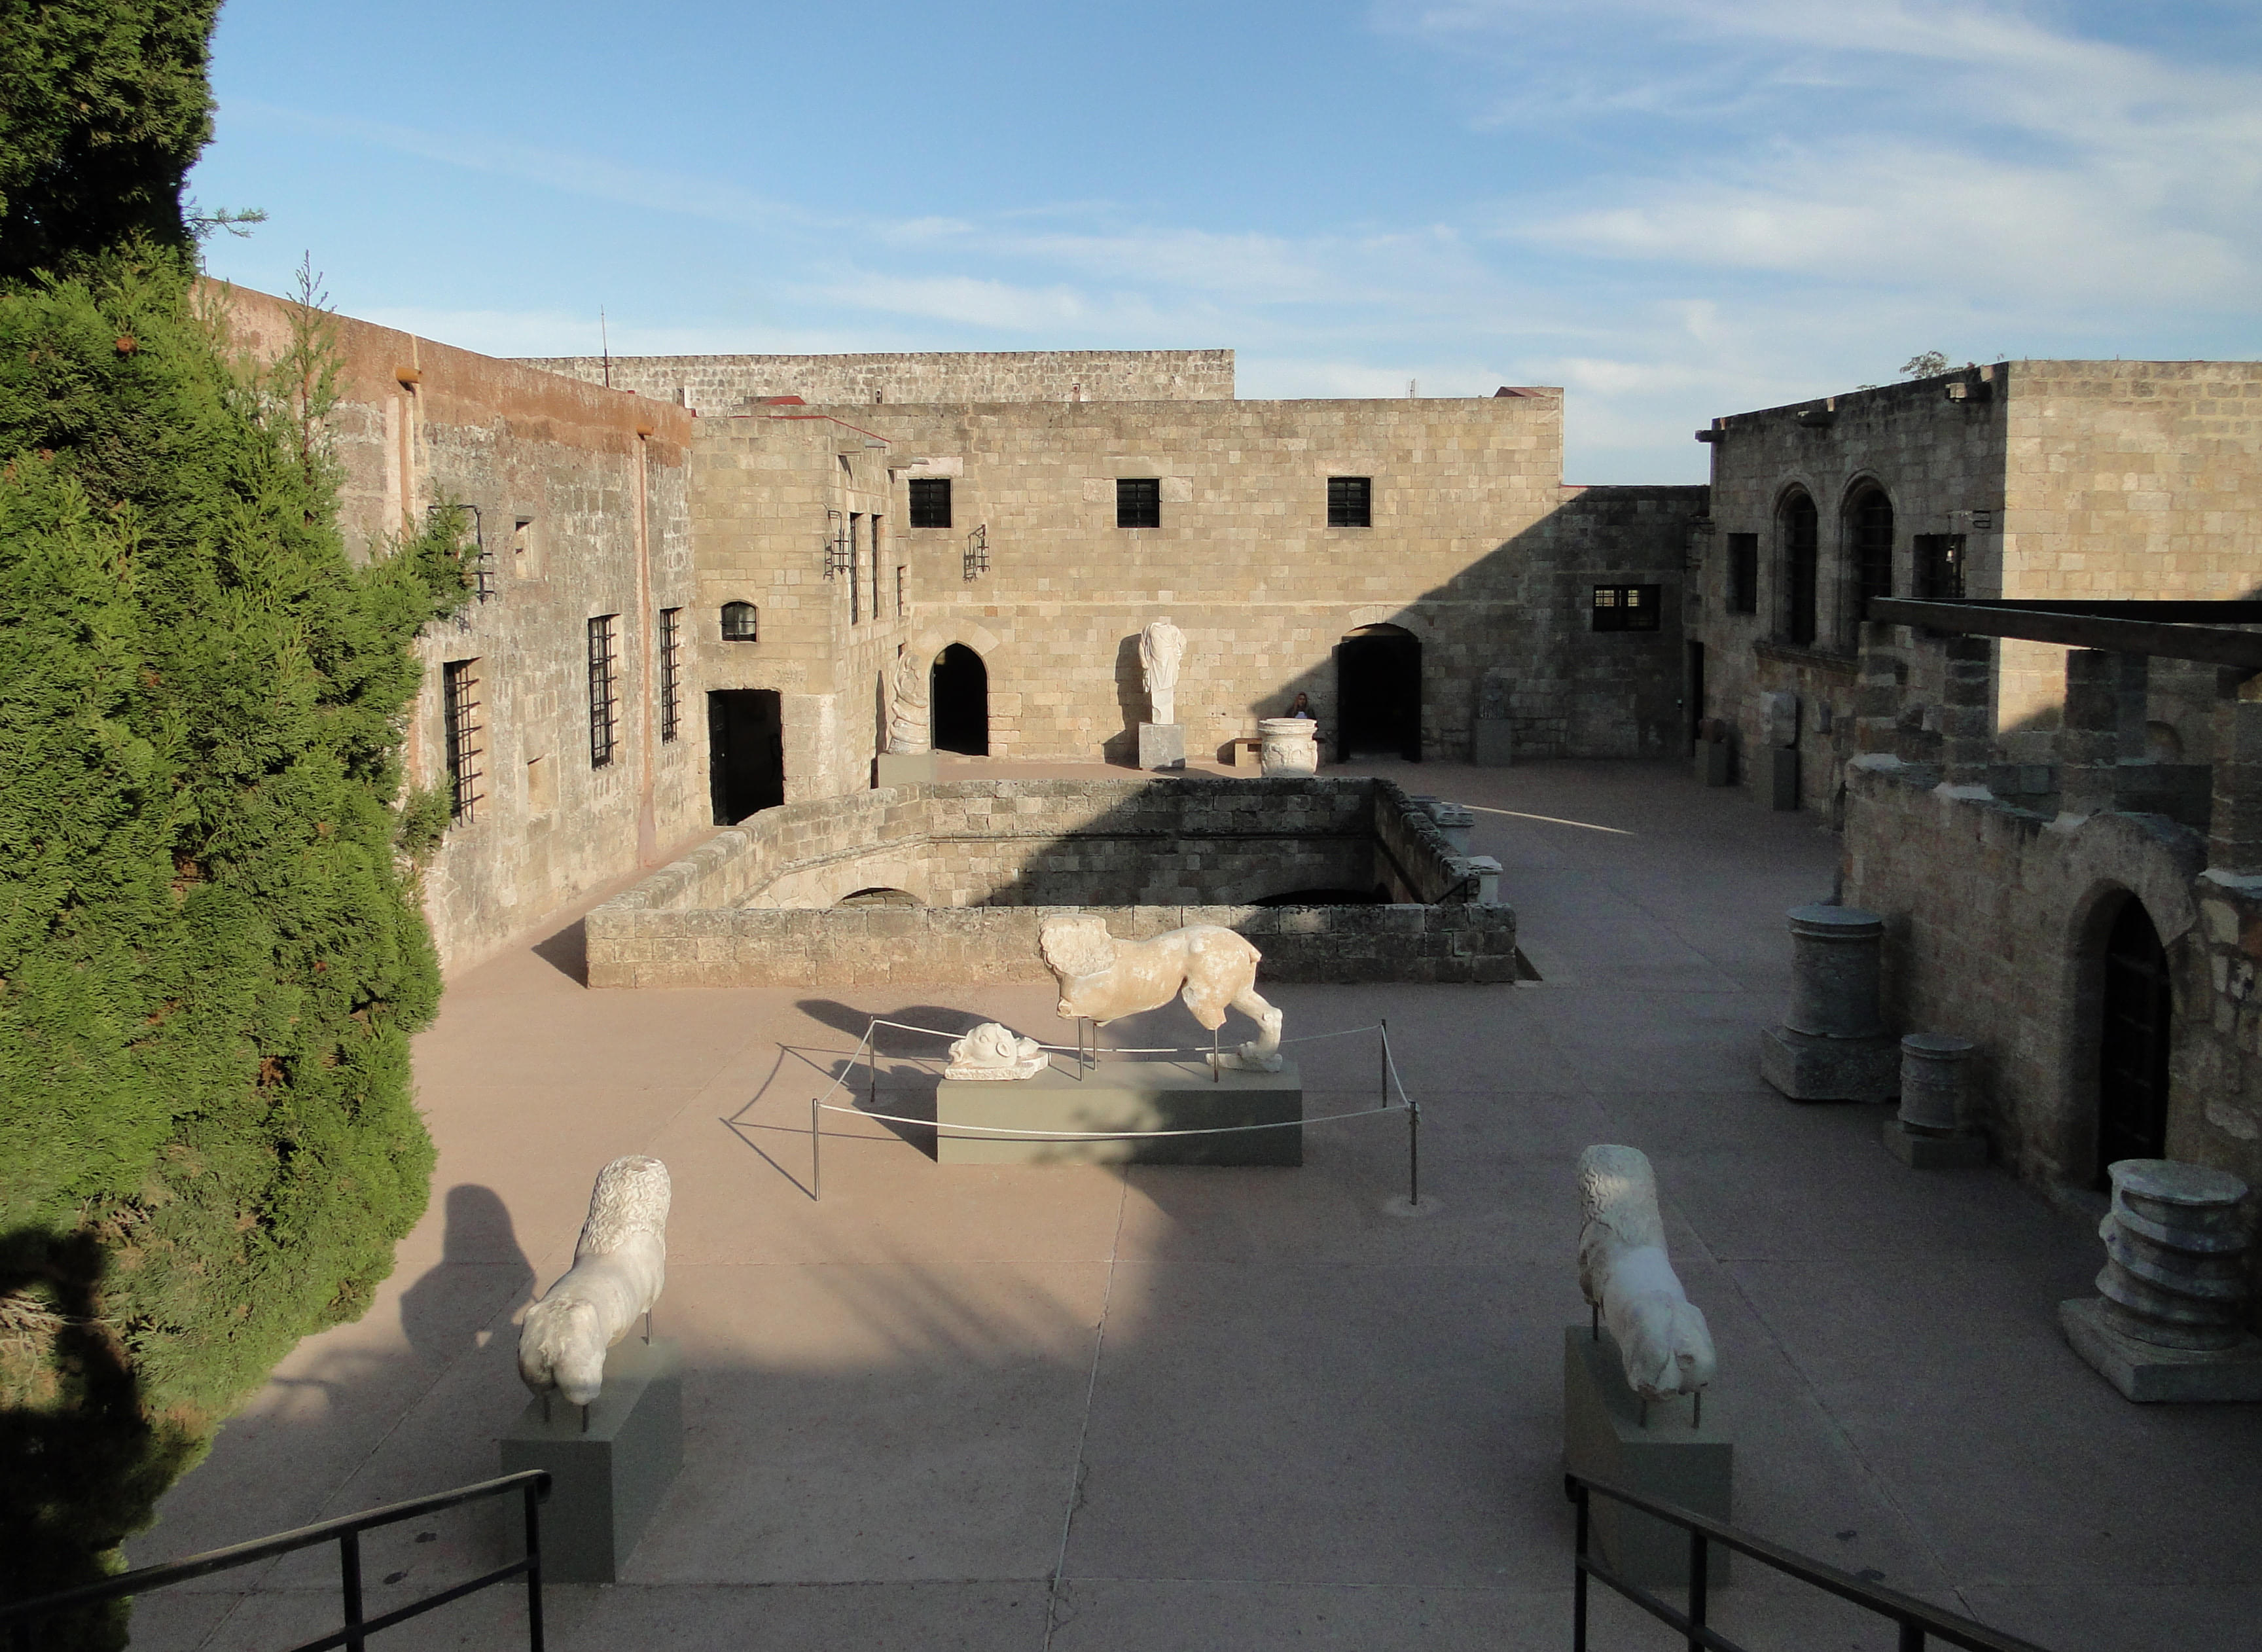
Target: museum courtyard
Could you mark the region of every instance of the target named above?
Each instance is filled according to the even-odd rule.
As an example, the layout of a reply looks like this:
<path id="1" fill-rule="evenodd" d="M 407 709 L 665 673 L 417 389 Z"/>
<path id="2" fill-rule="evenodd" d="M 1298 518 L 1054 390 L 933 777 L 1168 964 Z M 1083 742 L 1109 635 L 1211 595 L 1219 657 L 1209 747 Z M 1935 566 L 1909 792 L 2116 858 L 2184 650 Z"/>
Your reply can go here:
<path id="1" fill-rule="evenodd" d="M 830 1117 L 814 1198 L 809 1111 L 875 1015 L 959 1032 L 984 1019 L 1065 1043 L 1051 988 L 589 990 L 574 907 L 525 945 L 457 977 L 417 1055 L 418 1093 L 440 1152 L 430 1208 L 365 1317 L 301 1345 L 169 1497 L 130 1558 L 143 1564 L 487 1477 L 528 1396 L 515 1371 L 515 1320 L 568 1264 L 596 1169 L 620 1154 L 656 1154 L 674 1174 L 667 1283 L 656 1328 L 685 1351 L 685 1465 L 617 1584 L 549 1589 L 550 1644 L 562 1648 L 859 1648 L 868 1652 L 1567 1647 L 1573 1519 L 1560 1478 L 1563 1329 L 1587 1317 L 1574 1274 L 1576 1154 L 1592 1142 L 1634 1144 L 1655 1161 L 1674 1259 L 1719 1350 L 1706 1414 L 1734 1436 L 1737 1525 L 2063 1652 L 2262 1646 L 2262 1406 L 2129 1404 L 2065 1345 L 2057 1304 L 2088 1294 L 2102 1258 L 2093 1213 L 2055 1207 L 1998 1169 L 1912 1172 L 1879 1144 L 1880 1107 L 1788 1103 L 1758 1078 L 1758 1032 L 1782 1012 L 1790 959 L 1784 911 L 1831 894 L 1838 844 L 1809 813 L 1768 813 L 1740 790 L 1704 790 L 1678 764 L 1555 761 L 1507 768 L 1360 765 L 1471 807 L 1538 980 L 1508 985 L 1271 986 L 1315 1118 L 1375 1106 L 1379 1021 L 1422 1111 L 1420 1203 L 1408 1208 L 1403 1115 L 1310 1125 L 1301 1169 L 939 1165 L 918 1127 Z M 335 1627 L 334 1562 L 327 1549 L 154 1596 L 136 1610 L 135 1647 L 279 1648 Z M 515 1539 L 500 1514 L 457 1511 L 378 1534 L 365 1560 L 372 1612 L 508 1559 Z M 1885 1626 L 1742 1563 L 1712 1606 L 1716 1627 L 1783 1648 L 1891 1647 Z M 523 1603 L 505 1588 L 381 1636 L 378 1646 L 511 1647 Z M 884 1044 L 878 1111 L 916 1114 L 943 1046 L 896 1034 Z M 1596 1645 L 1661 1648 L 1675 1637 L 1597 1592 Z M 1106 1029 L 1117 1046 L 1193 1042 L 1192 1021 L 1176 1006 Z M 950 775 L 1107 773 L 964 761 Z"/>

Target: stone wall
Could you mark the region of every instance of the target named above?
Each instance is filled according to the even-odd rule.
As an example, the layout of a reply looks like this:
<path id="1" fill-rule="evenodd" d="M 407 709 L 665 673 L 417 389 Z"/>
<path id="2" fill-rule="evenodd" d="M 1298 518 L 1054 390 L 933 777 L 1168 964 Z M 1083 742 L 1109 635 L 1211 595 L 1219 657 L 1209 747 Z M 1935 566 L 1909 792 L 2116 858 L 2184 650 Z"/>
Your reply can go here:
<path id="1" fill-rule="evenodd" d="M 1514 980 L 1514 913 L 1505 905 L 1477 904 L 1477 867 L 1451 851 L 1432 819 L 1388 781 L 1275 779 L 1232 782 L 983 781 L 896 788 L 760 812 L 592 912 L 585 925 L 592 985 L 831 985 L 1048 979 L 1034 948 L 1042 920 L 1067 911 L 1099 911 L 1126 940 L 1195 922 L 1225 923 L 1259 941 L 1270 978 L 1307 980 Z M 1372 884 L 1380 841 L 1401 878 L 1430 893 L 1427 905 L 1260 908 L 1236 903 L 1304 888 Z M 916 908 L 831 907 L 846 894 L 876 887 L 901 890 L 931 904 Z"/>
<path id="2" fill-rule="evenodd" d="M 1230 350 L 941 352 L 526 358 L 520 364 L 668 402 L 711 416 L 744 411 L 750 401 L 792 396 L 808 402 L 837 404 L 1204 400 L 1231 400 L 1235 393 L 1235 353 Z"/>
<path id="3" fill-rule="evenodd" d="M 1895 1030 L 1944 1032 L 1975 1041 L 1985 1125 L 1999 1154 L 2025 1177 L 2044 1184 L 2088 1187 L 2096 1175 L 2097 1077 L 2103 938 L 2126 897 L 2141 899 L 2166 949 L 2175 986 L 2168 1150 L 2171 1157 L 2223 1167 L 2262 1187 L 2262 1002 L 2253 989 L 2262 949 L 2262 891 L 2205 877 L 2206 836 L 2160 816 L 2107 812 L 2050 819 L 1993 800 L 1948 794 L 1933 768 L 1864 755 L 1848 766 L 1844 900 L 1884 915 L 1886 1018 Z"/>
<path id="4" fill-rule="evenodd" d="M 440 681 L 445 661 L 474 660 L 480 796 L 470 821 L 451 827 L 426 876 L 427 910 L 443 962 L 451 970 L 476 962 L 562 903 L 664 856 L 708 824 L 705 719 L 694 701 L 702 648 L 687 629 L 674 739 L 665 738 L 656 649 L 659 610 L 693 607 L 688 494 L 693 421 L 689 414 L 343 317 L 333 317 L 343 373 L 331 436 L 345 476 L 342 523 L 352 554 L 364 559 L 444 499 L 474 507 L 486 554 L 488 596 L 428 627 L 417 644 L 425 678 L 408 729 L 407 771 L 415 785 L 443 784 L 447 768 Z M 608 613 L 618 617 L 620 739 L 611 763 L 592 766 L 586 623 Z M 289 341 L 292 306 L 244 289 L 225 289 L 234 343 L 254 357 L 271 357 Z"/>
<path id="5" fill-rule="evenodd" d="M 1711 532 L 1689 596 L 1689 634 L 1704 646 L 1705 713 L 1734 724 L 1746 754 L 1761 743 L 1759 696 L 1777 689 L 1799 696 L 1802 806 L 1830 807 L 1847 757 L 1857 600 L 1848 508 L 1873 483 L 1893 505 L 1893 592 L 1915 592 L 1915 535 L 1964 534 L 1967 595 L 1999 598 L 2248 597 L 2262 582 L 2262 363 L 2012 361 L 1714 421 Z M 2052 761 L 2064 650 L 2013 639 L 1997 645 L 1995 721 L 2003 761 L 2030 767 Z M 1817 637 L 1810 646 L 1784 642 L 1786 601 L 1781 507 L 1799 488 L 1815 501 L 1819 521 Z M 2164 759 L 2208 760 L 2211 675 L 2158 661 L 2150 715 Z M 1730 535 L 1758 535 L 1758 611 L 1729 611 Z M 1914 703 L 1939 703 L 1936 655 L 1913 655 L 1908 690 Z"/>

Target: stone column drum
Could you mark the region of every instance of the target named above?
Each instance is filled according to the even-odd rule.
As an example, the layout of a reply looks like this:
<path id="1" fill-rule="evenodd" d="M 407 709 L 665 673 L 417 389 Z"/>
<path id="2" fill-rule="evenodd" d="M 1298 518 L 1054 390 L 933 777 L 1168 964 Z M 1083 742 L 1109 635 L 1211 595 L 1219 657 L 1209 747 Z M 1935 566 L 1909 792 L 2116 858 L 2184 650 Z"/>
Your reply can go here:
<path id="1" fill-rule="evenodd" d="M 1265 776 L 1315 775 L 1318 765 L 1317 724 L 1314 719 L 1297 718 L 1261 718 L 1257 724 L 1260 739 L 1260 772 Z"/>
<path id="2" fill-rule="evenodd" d="M 2262 1342 L 2245 1331 L 2248 1295 L 2244 1260 L 2249 1237 L 2243 1208 L 2249 1191 L 2244 1181 L 2227 1172 L 2165 1159 L 2129 1159 L 2109 1165 L 2112 1205 L 2099 1230 L 2107 1248 L 2107 1264 L 2096 1280 L 2101 1296 L 2061 1303 L 2061 1322 L 2073 1347 L 2131 1400 L 2262 1400 Z"/>
<path id="3" fill-rule="evenodd" d="M 1890 1150 L 1913 1169 L 1977 1167 L 1986 1163 L 1986 1139 L 1970 1127 L 1968 1095 L 1970 1063 L 1977 1047 L 1970 1041 L 1947 1035 L 1919 1032 L 1900 1039 L 1900 1103 L 1897 1116 L 1885 1122 L 1883 1138 Z"/>
<path id="4" fill-rule="evenodd" d="M 1891 1099 L 1898 1090 L 1898 1048 L 1880 1018 L 1877 1001 L 1884 920 L 1878 914 L 1850 907 L 1819 905 L 1793 908 L 1788 915 L 1793 945 L 1791 1000 L 1782 1024 L 1762 1033 L 1761 1072 L 1767 1082 L 1793 1100 L 1882 1100 Z"/>

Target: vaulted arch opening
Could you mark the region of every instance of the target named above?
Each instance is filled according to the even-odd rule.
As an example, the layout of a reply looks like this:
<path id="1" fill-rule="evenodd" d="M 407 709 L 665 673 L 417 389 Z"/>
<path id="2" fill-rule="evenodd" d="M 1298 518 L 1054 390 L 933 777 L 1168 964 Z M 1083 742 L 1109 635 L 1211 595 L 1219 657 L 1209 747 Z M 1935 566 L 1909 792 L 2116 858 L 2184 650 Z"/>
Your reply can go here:
<path id="1" fill-rule="evenodd" d="M 963 644 L 953 643 L 937 653 L 931 674 L 931 700 L 934 747 L 938 750 L 986 757 L 989 751 L 988 672 L 981 655 Z"/>
<path id="2" fill-rule="evenodd" d="M 2099 1049 L 2096 1187 L 2107 1187 L 2107 1167 L 2120 1159 L 2166 1157 L 2172 1006 L 2167 958 L 2156 928 L 2142 901 L 2132 895 L 2124 899 L 2104 939 Z"/>
<path id="3" fill-rule="evenodd" d="M 1359 627 L 1344 636 L 1336 646 L 1338 747 L 1344 761 L 1361 756 L 1392 756 L 1416 761 L 1421 759 L 1421 646 L 1412 632 L 1394 624 L 1379 624 Z"/>

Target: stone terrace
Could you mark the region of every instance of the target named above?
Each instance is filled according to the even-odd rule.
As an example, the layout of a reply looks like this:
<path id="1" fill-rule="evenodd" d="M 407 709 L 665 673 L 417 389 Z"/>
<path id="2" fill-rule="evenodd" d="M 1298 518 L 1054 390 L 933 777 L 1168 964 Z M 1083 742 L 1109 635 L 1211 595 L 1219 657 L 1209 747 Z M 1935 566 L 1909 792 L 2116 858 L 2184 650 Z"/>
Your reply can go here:
<path id="1" fill-rule="evenodd" d="M 1837 848 L 1806 817 L 1771 815 L 1665 767 L 1559 763 L 1481 772 L 1430 764 L 1400 777 L 1480 809 L 1474 849 L 1499 856 L 1541 983 L 1507 986 L 1283 986 L 1290 1037 L 1389 1020 L 1408 1083 L 1424 1101 L 1424 1216 L 1401 1217 L 1404 1134 L 1394 1118 L 1314 1128 L 1301 1171 L 940 1167 L 887 1127 L 845 1122 L 826 1144 L 823 1203 L 807 1194 L 806 1103 L 872 1012 L 944 1027 L 988 1017 L 1055 1035 L 1049 989 L 586 991 L 573 927 L 461 977 L 417 1053 L 422 1099 L 442 1151 L 433 1206 L 367 1317 L 301 1345 L 171 1497 L 140 1562 L 480 1477 L 519 1406 L 513 1316 L 566 1266 L 595 1167 L 619 1152 L 658 1152 L 676 1175 L 670 1281 L 659 1324 L 688 1348 L 688 1465 L 619 1586 L 550 1591 L 552 1646 L 1094 1652 L 1172 1648 L 1558 1648 L 1568 1644 L 1570 1514 L 1559 1482 L 1560 1327 L 1585 1317 L 1573 1275 L 1574 1154 L 1590 1141 L 1632 1142 L 1657 1160 L 1676 1259 L 1722 1350 L 1716 1399 L 1739 1429 L 1738 1519 L 1761 1533 L 2069 1652 L 2251 1646 L 2262 1607 L 2262 1407 L 2138 1408 L 2119 1399 L 2060 1340 L 2056 1302 L 2087 1291 L 2100 1255 L 2092 1230 L 1994 1171 L 1912 1174 L 1877 1143 L 1878 1108 L 1787 1104 L 1755 1078 L 1755 1029 L 1781 1006 L 1788 955 L 1782 912 L 1828 891 Z M 335 1596 L 326 1560 L 208 1581 L 142 1605 L 137 1648 L 280 1646 L 319 1632 Z M 1714 1622 L 1775 1647 L 1890 1647 L 1890 1637 L 1740 1567 Z M 503 1553 L 496 1529 L 452 1518 L 369 1555 L 374 1610 Z M 1373 1093 L 1372 1046 L 1347 1037 L 1300 1049 L 1315 1114 L 1357 1107 Z M 514 1604 L 491 1594 L 385 1637 L 380 1646 L 508 1647 Z M 1603 1603 L 1596 1646 L 1659 1648 L 1669 1637 Z M 1126 1043 L 1167 1042 L 1191 1024 L 1173 1010 L 1112 1028 Z M 891 1105 L 916 1070 L 890 1062 Z"/>

